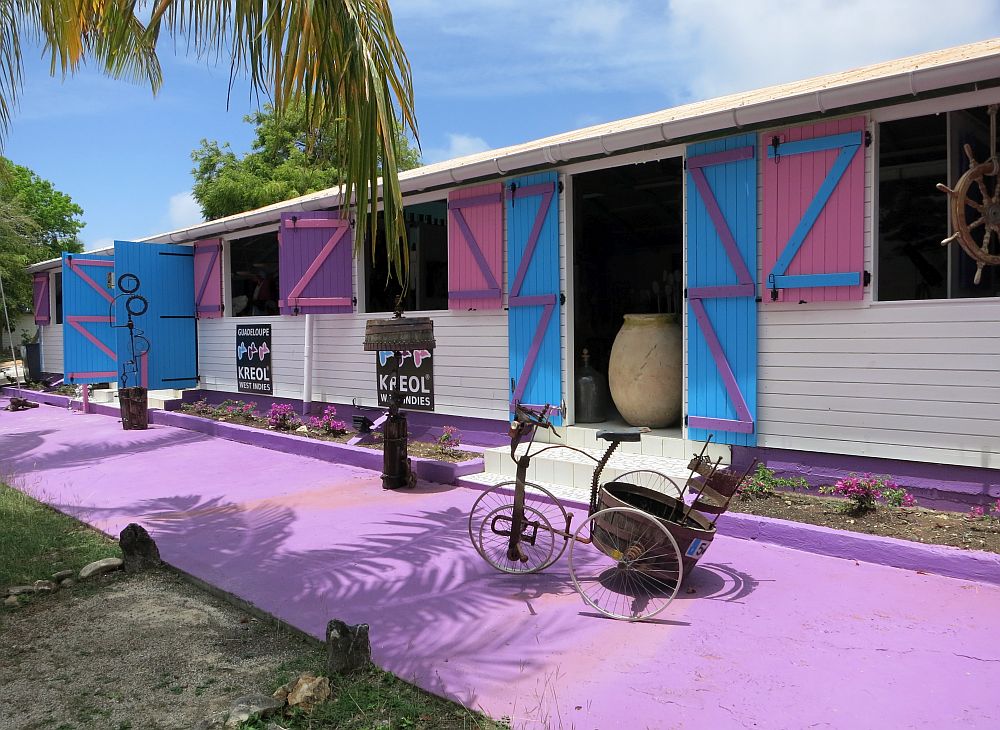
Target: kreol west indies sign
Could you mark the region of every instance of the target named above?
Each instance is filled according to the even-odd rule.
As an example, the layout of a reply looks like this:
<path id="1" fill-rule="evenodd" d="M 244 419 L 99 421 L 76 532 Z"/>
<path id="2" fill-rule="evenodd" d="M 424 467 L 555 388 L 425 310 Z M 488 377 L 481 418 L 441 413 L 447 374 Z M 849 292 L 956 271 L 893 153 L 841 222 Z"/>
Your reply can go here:
<path id="1" fill-rule="evenodd" d="M 402 351 L 399 366 L 399 390 L 402 401 L 401 408 L 412 410 L 434 411 L 433 360 L 432 352 L 427 350 Z M 380 407 L 388 408 L 395 388 L 396 368 L 395 353 L 391 351 L 378 351 L 377 359 L 378 402 Z"/>
<path id="2" fill-rule="evenodd" d="M 239 392 L 273 395 L 273 383 L 271 363 L 271 324 L 264 325 L 237 325 L 236 337 L 237 375 Z"/>

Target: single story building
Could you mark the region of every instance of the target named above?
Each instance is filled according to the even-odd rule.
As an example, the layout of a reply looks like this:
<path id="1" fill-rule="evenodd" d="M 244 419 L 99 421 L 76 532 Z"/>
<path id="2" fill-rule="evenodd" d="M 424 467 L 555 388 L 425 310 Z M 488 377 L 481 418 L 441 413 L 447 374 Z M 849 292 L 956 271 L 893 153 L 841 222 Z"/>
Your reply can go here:
<path id="1" fill-rule="evenodd" d="M 611 345 L 626 313 L 676 312 L 683 334 L 682 420 L 664 437 L 727 444 L 735 462 L 757 455 L 772 465 L 822 481 L 845 471 L 888 473 L 925 495 L 948 494 L 976 504 L 1000 496 L 1000 350 L 1000 272 L 989 267 L 975 284 L 976 263 L 956 245 L 940 245 L 951 232 L 949 198 L 935 184 L 954 186 L 969 166 L 966 144 L 981 163 L 996 152 L 988 107 L 1000 103 L 1000 38 L 789 84 L 699 102 L 410 170 L 400 175 L 408 226 L 412 277 L 404 308 L 434 318 L 432 410 L 441 423 L 506 426 L 512 400 L 565 406 L 565 424 L 580 429 L 573 390 L 584 347 L 597 371 L 607 373 Z M 377 357 L 361 348 L 366 319 L 392 310 L 395 298 L 381 260 L 352 255 L 353 223 L 340 219 L 338 190 L 329 190 L 112 248 L 33 265 L 45 369 L 82 383 L 120 380 L 231 397 L 241 391 L 315 404 L 378 408 Z M 146 357 L 130 357 L 125 315 L 115 277 L 134 272 L 149 309 L 134 318 L 150 346 Z M 253 343 L 237 342 L 237 327 L 255 335 L 269 331 L 266 379 L 237 369 Z M 996 204 L 998 175 L 987 176 L 977 210 Z"/>

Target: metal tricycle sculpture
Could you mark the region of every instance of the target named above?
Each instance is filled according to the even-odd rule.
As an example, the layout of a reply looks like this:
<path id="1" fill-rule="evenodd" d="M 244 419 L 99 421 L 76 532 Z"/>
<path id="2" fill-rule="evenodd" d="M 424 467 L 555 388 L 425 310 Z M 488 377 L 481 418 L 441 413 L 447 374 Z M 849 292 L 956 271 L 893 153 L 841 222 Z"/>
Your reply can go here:
<path id="1" fill-rule="evenodd" d="M 597 437 L 610 443 L 599 459 L 582 449 L 556 444 L 532 450 L 537 429 L 555 430 L 548 418 L 549 407 L 536 411 L 517 404 L 510 430 L 511 457 L 517 466 L 516 479 L 497 484 L 478 497 L 472 507 L 468 525 L 471 542 L 482 557 L 495 568 L 506 573 L 534 573 L 554 564 L 569 544 L 569 564 L 571 579 L 585 602 L 606 616 L 634 621 L 653 617 L 671 604 L 683 581 L 715 538 L 717 516 L 726 511 L 733 496 L 756 462 L 739 476 L 720 467 L 721 457 L 713 462 L 705 453 L 708 442 L 689 464 L 690 473 L 683 487 L 659 472 L 641 469 L 629 471 L 602 485 L 599 477 L 620 443 L 641 441 L 640 429 L 600 430 Z M 574 532 L 570 529 L 573 516 L 550 491 L 525 479 L 532 458 L 552 449 L 567 449 L 595 462 L 587 517 Z M 595 546 L 596 550 L 581 555 L 576 546 Z M 520 454 L 518 447 L 530 432 L 530 440 Z M 684 501 L 685 490 L 695 496 L 689 504 Z"/>

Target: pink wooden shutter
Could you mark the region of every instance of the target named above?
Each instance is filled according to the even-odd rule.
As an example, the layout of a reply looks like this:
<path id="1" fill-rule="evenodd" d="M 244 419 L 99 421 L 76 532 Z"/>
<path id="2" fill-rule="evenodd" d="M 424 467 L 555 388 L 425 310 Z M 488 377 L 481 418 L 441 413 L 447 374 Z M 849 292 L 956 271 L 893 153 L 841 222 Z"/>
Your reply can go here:
<path id="1" fill-rule="evenodd" d="M 449 309 L 456 310 L 501 308 L 503 217 L 503 187 L 501 182 L 452 191 L 448 199 L 449 216 L 448 231 Z"/>
<path id="2" fill-rule="evenodd" d="M 196 311 L 196 315 L 199 319 L 220 318 L 223 313 L 222 290 L 222 240 L 217 238 L 198 241 L 194 243 L 194 287 Z"/>
<path id="3" fill-rule="evenodd" d="M 763 301 L 858 301 L 863 298 L 864 272 L 864 172 L 865 118 L 857 117 L 762 133 L 760 149 L 768 151 L 763 163 Z"/>
<path id="4" fill-rule="evenodd" d="M 280 310 L 282 314 L 317 313 L 349 313 L 353 311 L 352 252 L 352 229 L 349 221 L 341 220 L 337 212 L 318 211 L 282 214 L 279 239 Z"/>
<path id="5" fill-rule="evenodd" d="M 38 325 L 49 325 L 51 320 L 50 311 L 49 280 L 49 273 L 35 273 L 33 279 L 34 322 Z"/>

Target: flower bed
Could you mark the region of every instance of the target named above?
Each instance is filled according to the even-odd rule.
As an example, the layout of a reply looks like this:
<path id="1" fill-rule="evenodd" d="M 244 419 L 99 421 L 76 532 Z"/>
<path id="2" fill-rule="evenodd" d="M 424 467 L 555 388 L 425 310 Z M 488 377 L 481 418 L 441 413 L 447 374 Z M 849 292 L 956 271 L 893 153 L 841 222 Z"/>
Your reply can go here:
<path id="1" fill-rule="evenodd" d="M 966 514 L 927 509 L 917 506 L 913 496 L 887 476 L 853 474 L 828 487 L 810 488 L 805 480 L 776 477 L 774 472 L 761 465 L 744 483 L 730 506 L 731 511 L 923 543 L 1000 553 L 1000 499 L 986 507 L 975 506 Z"/>
<path id="2" fill-rule="evenodd" d="M 210 404 L 205 400 L 180 406 L 179 413 L 307 438 L 346 444 L 357 434 L 349 430 L 344 422 L 336 419 L 336 408 L 332 405 L 327 406 L 321 416 L 301 418 L 291 405 L 274 403 L 266 415 L 258 413 L 254 404 L 235 400 L 227 400 L 217 405 Z M 409 441 L 409 455 L 456 464 L 477 458 L 477 454 L 459 450 L 458 430 L 447 426 L 444 435 L 434 443 Z M 382 451 L 382 434 L 375 432 L 370 442 L 359 442 L 355 446 Z M 441 441 L 447 435 L 448 439 Z"/>

